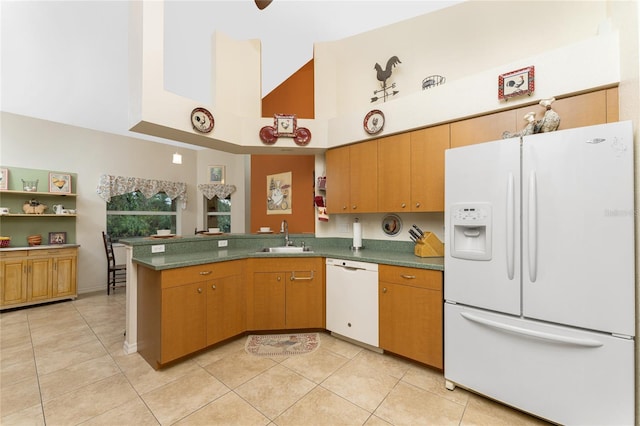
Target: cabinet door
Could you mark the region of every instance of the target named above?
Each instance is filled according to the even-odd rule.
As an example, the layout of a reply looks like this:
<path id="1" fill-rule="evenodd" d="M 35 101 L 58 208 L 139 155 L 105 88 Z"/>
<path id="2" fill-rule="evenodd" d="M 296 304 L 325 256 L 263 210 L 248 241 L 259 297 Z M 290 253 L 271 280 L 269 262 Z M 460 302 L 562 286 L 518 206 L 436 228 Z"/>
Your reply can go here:
<path id="1" fill-rule="evenodd" d="M 444 211 L 444 159 L 445 151 L 450 145 L 449 125 L 447 124 L 410 132 L 411 148 L 411 211 L 418 212 L 437 212 Z"/>
<path id="2" fill-rule="evenodd" d="M 23 259 L 7 259 L 0 262 L 0 306 L 10 305 L 27 302 L 27 261 Z"/>
<path id="3" fill-rule="evenodd" d="M 411 137 L 409 133 L 405 133 L 379 139 L 377 142 L 378 146 L 378 211 L 383 212 L 405 212 L 410 211 L 411 185 L 412 180 L 411 159 Z"/>
<path id="4" fill-rule="evenodd" d="M 76 266 L 77 258 L 74 256 L 62 256 L 53 258 L 53 283 L 52 287 L 53 293 L 53 297 L 71 296 L 76 294 Z"/>
<path id="5" fill-rule="evenodd" d="M 244 285 L 241 275 L 232 275 L 214 279 L 206 283 L 208 293 L 207 296 L 207 345 L 211 345 L 242 333 L 246 330 L 246 308 Z"/>
<path id="6" fill-rule="evenodd" d="M 250 321 L 249 328 L 253 330 L 260 330 L 281 329 L 285 329 L 285 279 L 286 273 L 282 272 L 253 272 L 252 293 L 252 303 L 250 315 Z"/>
<path id="7" fill-rule="evenodd" d="M 52 258 L 35 258 L 37 259 L 28 260 L 28 301 L 34 301 L 45 300 L 52 297 L 52 292 L 53 262 Z"/>
<path id="8" fill-rule="evenodd" d="M 161 328 L 161 363 L 165 363 L 204 348 L 206 344 L 206 301 L 205 282 L 199 282 L 162 289 Z"/>
<path id="9" fill-rule="evenodd" d="M 286 328 L 325 328 L 325 311 L 323 277 L 321 268 L 316 268 L 316 270 L 304 270 L 291 272 L 287 279 L 286 286 Z"/>
<path id="10" fill-rule="evenodd" d="M 326 152 L 326 174 L 327 178 L 326 193 L 326 204 L 328 213 L 346 213 L 350 211 L 350 150 L 348 146 L 344 147 L 331 149 Z"/>
<path id="11" fill-rule="evenodd" d="M 443 368 L 443 322 L 442 273 L 438 271 L 417 270 L 409 268 L 385 267 L 381 264 L 379 290 L 379 319 L 380 347 L 389 351 L 441 369 Z"/>
<path id="12" fill-rule="evenodd" d="M 378 162 L 377 143 L 373 142 L 364 142 L 350 146 L 350 194 L 351 208 L 350 213 L 369 213 L 378 211 L 378 180 L 377 168 Z"/>
<path id="13" fill-rule="evenodd" d="M 451 148 L 497 140 L 501 139 L 504 131 L 515 132 L 521 129 L 521 123 L 516 123 L 516 110 L 510 110 L 501 112 L 459 121 L 451 123 L 450 129 L 451 133 Z"/>

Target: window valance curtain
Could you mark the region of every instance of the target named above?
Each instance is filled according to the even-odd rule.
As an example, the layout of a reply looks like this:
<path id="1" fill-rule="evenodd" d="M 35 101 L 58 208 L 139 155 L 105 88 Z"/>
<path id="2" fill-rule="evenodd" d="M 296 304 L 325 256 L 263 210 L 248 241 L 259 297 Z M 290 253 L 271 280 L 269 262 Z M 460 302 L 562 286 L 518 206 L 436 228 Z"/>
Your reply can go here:
<path id="1" fill-rule="evenodd" d="M 219 199 L 225 199 L 231 194 L 236 191 L 235 185 L 219 184 L 198 184 L 197 188 L 203 193 L 207 199 L 211 200 L 214 196 L 218 196 Z"/>
<path id="2" fill-rule="evenodd" d="M 187 201 L 186 183 L 157 180 L 102 174 L 97 189 L 98 195 L 108 203 L 113 196 L 140 191 L 147 199 L 160 192 L 164 192 L 172 200 L 177 198 L 182 204 L 182 208 L 185 209 Z"/>

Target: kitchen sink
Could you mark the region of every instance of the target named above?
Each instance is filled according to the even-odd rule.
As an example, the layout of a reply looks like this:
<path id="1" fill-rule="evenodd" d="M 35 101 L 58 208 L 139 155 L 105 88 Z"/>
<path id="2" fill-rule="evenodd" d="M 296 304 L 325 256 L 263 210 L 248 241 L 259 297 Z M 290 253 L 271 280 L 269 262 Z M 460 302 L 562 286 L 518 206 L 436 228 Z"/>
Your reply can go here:
<path id="1" fill-rule="evenodd" d="M 283 246 L 277 247 L 270 247 L 264 248 L 258 252 L 260 253 L 313 253 L 313 249 L 312 251 L 310 247 Z"/>

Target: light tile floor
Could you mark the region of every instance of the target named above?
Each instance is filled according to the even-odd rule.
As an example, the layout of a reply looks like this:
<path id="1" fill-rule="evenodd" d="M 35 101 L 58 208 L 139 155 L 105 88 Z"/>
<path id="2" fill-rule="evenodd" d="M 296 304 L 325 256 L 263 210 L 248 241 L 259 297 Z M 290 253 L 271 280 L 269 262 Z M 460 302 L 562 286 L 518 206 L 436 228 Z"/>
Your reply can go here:
<path id="1" fill-rule="evenodd" d="M 77 300 L 0 313 L 0 421 L 2 425 L 198 425 L 482 425 L 530 425 L 547 423 L 459 388 L 452 392 L 445 389 L 441 372 L 392 356 L 379 354 L 322 333 L 320 348 L 311 354 L 291 357 L 266 358 L 249 355 L 244 351 L 245 336 L 185 360 L 161 371 L 155 371 L 137 354 L 125 355 L 122 350 L 125 319 L 125 294 L 120 290 L 115 294 L 94 293 L 80 296 Z"/>

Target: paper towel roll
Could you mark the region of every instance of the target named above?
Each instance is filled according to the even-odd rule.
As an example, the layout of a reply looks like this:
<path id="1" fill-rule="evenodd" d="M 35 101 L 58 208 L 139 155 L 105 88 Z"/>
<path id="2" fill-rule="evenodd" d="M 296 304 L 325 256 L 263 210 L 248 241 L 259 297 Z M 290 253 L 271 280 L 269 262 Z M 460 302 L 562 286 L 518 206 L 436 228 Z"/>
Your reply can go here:
<path id="1" fill-rule="evenodd" d="M 361 248 L 362 246 L 362 228 L 361 223 L 357 222 L 356 221 L 353 225 L 353 247 L 356 248 Z"/>

